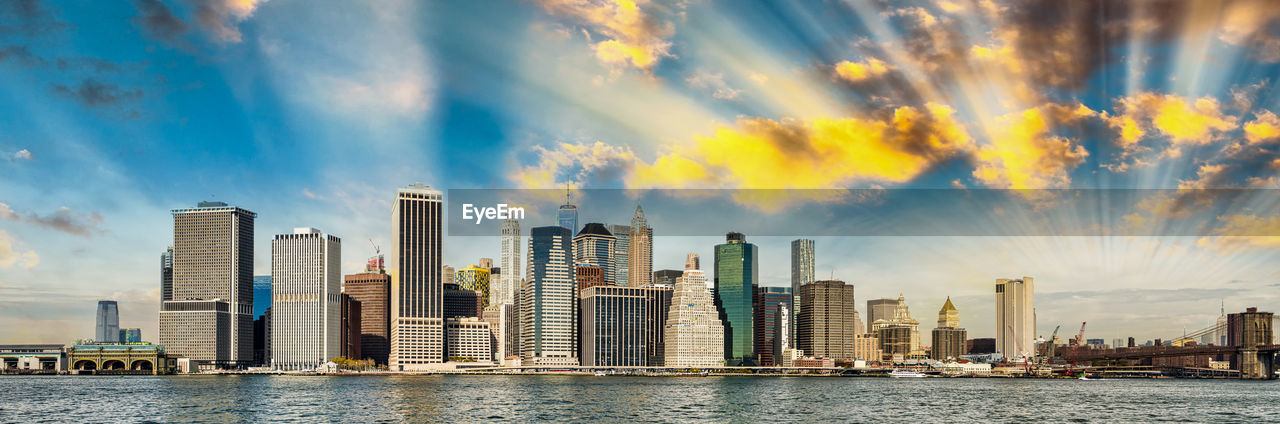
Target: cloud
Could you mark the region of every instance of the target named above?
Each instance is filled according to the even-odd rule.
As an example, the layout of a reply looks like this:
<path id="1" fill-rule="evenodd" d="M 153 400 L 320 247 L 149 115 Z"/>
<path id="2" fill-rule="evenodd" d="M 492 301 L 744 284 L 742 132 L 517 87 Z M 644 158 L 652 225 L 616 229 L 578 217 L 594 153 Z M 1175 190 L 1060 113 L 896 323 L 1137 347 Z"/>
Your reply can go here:
<path id="1" fill-rule="evenodd" d="M 8 46 L 0 46 L 0 64 L 10 61 L 29 67 L 38 65 L 43 63 L 43 60 L 31 53 L 28 47 L 24 45 L 10 45 Z"/>
<path id="2" fill-rule="evenodd" d="M 652 164 L 639 163 L 628 180 L 628 186 L 639 188 L 824 188 L 843 187 L 856 182 L 886 182 L 899 183 L 909 181 L 936 164 L 971 150 L 972 143 L 964 127 L 954 119 L 952 108 L 937 104 L 929 104 L 922 108 L 904 106 L 871 118 L 818 118 L 809 120 L 750 118 L 741 118 L 734 127 L 720 127 L 713 135 L 696 137 L 691 147 L 679 147 L 655 160 Z"/>
<path id="3" fill-rule="evenodd" d="M 1280 119 L 1272 112 L 1266 110 L 1255 113 L 1255 119 L 1244 124 L 1243 128 L 1246 139 L 1250 144 L 1255 144 L 1267 142 L 1273 142 L 1280 138 Z"/>
<path id="4" fill-rule="evenodd" d="M 1259 60 L 1272 63 L 1280 62 L 1280 37 L 1275 32 L 1274 21 L 1280 17 L 1280 10 L 1273 1 L 1265 0 L 1237 0 L 1227 4 L 1222 12 L 1218 38 L 1229 44 L 1247 46 L 1252 52 L 1254 57 Z"/>
<path id="5" fill-rule="evenodd" d="M 992 127 L 991 142 L 978 150 L 977 157 L 979 165 L 971 174 L 987 187 L 1013 189 L 1065 188 L 1070 185 L 1069 172 L 1083 162 L 1090 153 L 1074 140 L 1054 133 L 1059 127 L 1076 124 L 1085 119 L 1096 116 L 1095 112 L 1081 105 L 1075 107 L 1052 104 L 1000 116 Z"/>
<path id="6" fill-rule="evenodd" d="M 26 149 L 22 149 L 14 153 L 12 157 L 13 160 L 25 160 L 29 161 L 34 159 L 30 151 Z"/>
<path id="7" fill-rule="evenodd" d="M 1280 247 L 1280 216 L 1261 217 L 1250 214 L 1230 214 L 1218 217 L 1219 225 L 1211 230 L 1211 236 L 1199 239 L 1197 243 L 1201 247 L 1226 248 L 1271 248 Z"/>
<path id="8" fill-rule="evenodd" d="M 92 78 L 83 80 L 78 86 L 71 86 L 56 84 L 52 85 L 52 91 L 56 94 L 75 100 L 85 106 L 92 107 L 104 107 L 140 99 L 144 93 L 140 88 L 125 89 L 113 84 L 99 82 Z"/>
<path id="9" fill-rule="evenodd" d="M 1122 115 L 1110 117 L 1110 121 L 1125 120 L 1121 127 L 1131 122 L 1141 129 L 1153 129 L 1168 137 L 1169 141 L 1176 144 L 1204 145 L 1213 142 L 1220 133 L 1234 129 L 1237 118 L 1223 114 L 1221 106 L 1216 99 L 1206 96 L 1194 100 L 1174 95 L 1145 92 L 1119 99 L 1117 109 Z M 1121 145 L 1134 145 L 1127 140 L 1122 140 Z M 1134 140 L 1141 135 L 1135 135 Z"/>
<path id="10" fill-rule="evenodd" d="M 34 251 L 18 249 L 15 245 L 18 242 L 9 233 L 4 230 L 0 230 L 0 268 L 11 268 L 16 266 L 28 269 L 35 267 L 39 262 L 39 257 Z M 7 206 L 0 204 L 0 214 L 7 210 Z"/>
<path id="11" fill-rule="evenodd" d="M 311 199 L 322 200 L 325 198 L 312 192 L 308 189 L 304 187 L 301 191 L 301 194 L 306 197 Z"/>
<path id="12" fill-rule="evenodd" d="M 674 26 L 669 22 L 662 22 L 642 7 L 650 5 L 648 0 L 538 0 L 549 14 L 572 18 L 584 24 L 589 31 L 607 38 L 592 45 L 599 61 L 610 66 L 629 66 L 649 73 L 663 57 L 674 57 L 670 52 L 672 43 L 667 39 L 674 34 Z"/>
<path id="13" fill-rule="evenodd" d="M 601 180 L 617 179 L 628 173 L 637 162 L 637 158 L 630 148 L 625 146 L 613 146 L 598 141 L 592 144 L 574 143 L 558 143 L 550 149 L 540 146 L 534 146 L 536 159 L 532 165 L 520 167 L 509 178 L 521 188 L 560 188 L 563 182 L 569 182 L 581 187 L 589 180 L 597 183 Z"/>
<path id="14" fill-rule="evenodd" d="M 892 66 L 876 58 L 869 58 L 861 62 L 841 61 L 834 66 L 834 71 L 836 76 L 841 79 L 850 82 L 860 82 L 881 76 L 892 70 Z"/>
<path id="15" fill-rule="evenodd" d="M 174 15 L 168 6 L 158 0 L 135 0 L 134 3 L 138 10 L 139 15 L 133 18 L 134 25 L 140 27 L 150 35 L 156 38 L 169 42 L 175 41 L 188 30 L 188 24 Z"/>
<path id="16" fill-rule="evenodd" d="M 42 5 L 40 0 L 7 0 L 0 2 L 0 35 L 11 34 L 19 34 L 32 37 L 46 35 L 52 32 L 68 28 L 70 25 L 55 18 L 53 13 Z"/>
<path id="17" fill-rule="evenodd" d="M 17 221 L 24 222 L 78 236 L 89 237 L 103 232 L 99 227 L 104 219 L 96 212 L 87 213 L 77 212 L 65 206 L 60 208 L 52 214 L 44 216 L 40 216 L 33 212 L 25 215 L 14 212 L 11 207 L 4 203 L 0 203 L 0 220 Z"/>
<path id="18" fill-rule="evenodd" d="M 735 100 L 742 92 L 742 90 L 732 88 L 725 82 L 723 73 L 715 73 L 699 70 L 686 78 L 685 82 L 691 87 L 699 89 L 711 91 L 713 97 L 724 100 Z"/>
<path id="19" fill-rule="evenodd" d="M 255 11 L 265 0 L 187 0 L 196 3 L 196 10 L 195 15 L 196 21 L 202 29 L 212 34 L 215 40 L 224 43 L 238 43 L 242 41 L 242 34 L 237 26 L 251 17 Z"/>

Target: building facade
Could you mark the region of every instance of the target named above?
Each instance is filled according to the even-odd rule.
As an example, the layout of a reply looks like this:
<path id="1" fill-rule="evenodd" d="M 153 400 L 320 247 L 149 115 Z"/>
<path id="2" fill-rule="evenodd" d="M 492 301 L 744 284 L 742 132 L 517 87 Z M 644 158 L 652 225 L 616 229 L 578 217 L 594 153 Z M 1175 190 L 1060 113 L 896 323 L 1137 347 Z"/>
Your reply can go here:
<path id="1" fill-rule="evenodd" d="M 675 270 L 666 269 L 662 270 L 654 271 L 653 282 L 653 286 L 671 287 L 673 288 L 677 279 L 683 275 L 683 270 Z"/>
<path id="2" fill-rule="evenodd" d="M 900 294 L 893 312 L 893 315 L 887 318 L 878 319 L 873 323 L 874 333 L 879 337 L 881 350 L 886 357 L 917 358 L 924 356 L 924 351 L 920 348 L 919 339 L 919 321 L 911 317 L 908 306 L 906 305 L 904 296 Z"/>
<path id="3" fill-rule="evenodd" d="M 477 292 L 481 297 L 482 308 L 490 305 L 491 291 L 490 271 L 488 267 L 483 267 L 475 265 L 471 265 L 466 268 L 460 269 L 456 271 L 455 282 L 460 288 Z"/>
<path id="4" fill-rule="evenodd" d="M 652 286 L 640 288 L 648 298 L 646 304 L 649 310 L 646 314 L 647 324 L 646 334 L 647 362 L 648 366 L 659 366 L 665 362 L 665 331 L 673 294 L 673 289 L 669 287 Z"/>
<path id="5" fill-rule="evenodd" d="M 570 231 L 565 227 L 532 227 L 528 245 L 528 267 L 519 308 L 521 316 L 521 356 L 524 363 L 542 365 L 578 365 L 578 299 L 571 261 L 573 255 Z"/>
<path id="6" fill-rule="evenodd" d="M 375 271 L 344 276 L 343 292 L 360 302 L 360 334 L 359 338 L 361 359 L 372 359 L 376 364 L 386 365 L 388 360 L 390 327 L 389 313 L 390 293 L 390 274 Z"/>
<path id="7" fill-rule="evenodd" d="M 613 256 L 615 264 L 615 284 L 619 286 L 630 286 L 629 272 L 630 270 L 629 260 L 630 244 L 630 235 L 631 229 L 629 225 L 623 225 L 613 224 L 607 226 L 608 230 L 615 236 L 616 240 L 614 247 Z"/>
<path id="8" fill-rule="evenodd" d="M 718 367 L 724 365 L 724 337 L 726 333 L 722 324 L 713 297 L 707 289 L 705 275 L 698 267 L 697 255 L 690 252 L 684 274 L 675 284 L 665 325 L 663 366 L 674 368 L 697 368 Z"/>
<path id="9" fill-rule="evenodd" d="M 729 233 L 726 238 L 726 243 L 715 246 L 715 290 L 716 302 L 725 331 L 725 357 L 727 366 L 751 366 L 756 364 L 754 342 L 754 299 L 758 278 L 758 248 L 753 244 L 747 243 L 744 235 L 737 233 Z"/>
<path id="10" fill-rule="evenodd" d="M 931 359 L 939 360 L 958 359 L 966 353 L 967 331 L 959 326 L 959 313 L 948 297 L 939 312 L 938 325 L 932 332 L 932 341 L 930 353 Z"/>
<path id="11" fill-rule="evenodd" d="M 519 319 L 513 304 L 506 303 L 487 307 L 482 314 L 482 319 L 490 325 L 491 338 L 494 360 L 500 363 L 509 357 L 514 356 L 518 357 L 520 353 L 518 349 L 519 343 L 518 323 Z"/>
<path id="12" fill-rule="evenodd" d="M 647 366 L 649 352 L 647 344 L 651 341 L 647 333 L 649 329 L 650 298 L 643 288 L 610 286 L 606 285 L 587 288 L 581 292 L 581 309 L 582 331 L 580 360 L 583 366 Z"/>
<path id="13" fill-rule="evenodd" d="M 292 234 L 275 235 L 272 246 L 272 366 L 276 370 L 299 370 L 316 369 L 329 360 L 342 355 L 342 340 L 341 241 L 338 237 L 324 233 L 314 228 L 296 228 Z"/>
<path id="14" fill-rule="evenodd" d="M 578 207 L 573 203 L 572 192 L 566 188 L 566 203 L 560 206 L 557 212 L 557 223 L 560 227 L 568 229 L 571 235 L 578 231 Z"/>
<path id="15" fill-rule="evenodd" d="M 815 244 L 814 240 L 808 239 L 798 239 L 791 242 L 791 263 L 791 292 L 793 296 L 793 300 L 794 312 L 798 313 L 800 310 L 800 289 L 805 284 L 811 283 L 815 281 Z"/>
<path id="16" fill-rule="evenodd" d="M 253 359 L 253 292 L 254 224 L 256 213 L 220 202 L 201 202 L 194 208 L 173 210 L 174 231 L 172 299 L 161 306 L 159 341 L 171 355 L 188 357 L 200 364 L 217 367 L 234 367 L 250 364 Z"/>
<path id="17" fill-rule="evenodd" d="M 856 334 L 854 340 L 854 348 L 851 360 L 878 361 L 882 359 L 883 353 L 880 347 L 880 341 L 878 335 L 868 333 L 866 334 Z"/>
<path id="18" fill-rule="evenodd" d="M 392 285 L 391 316 L 391 338 L 388 362 L 391 369 L 400 371 L 428 369 L 445 361 L 444 306 L 444 279 L 442 275 L 443 193 L 420 184 L 415 184 L 398 190 L 392 212 L 392 242 L 390 272 Z"/>
<path id="19" fill-rule="evenodd" d="M 475 291 L 464 289 L 455 284 L 447 283 L 445 286 L 443 304 L 445 318 L 464 317 L 480 317 L 484 307 L 482 294 Z"/>
<path id="20" fill-rule="evenodd" d="M 362 322 L 362 306 L 361 302 L 343 292 L 340 296 L 341 314 L 341 343 L 340 356 L 350 359 L 363 359 L 362 344 L 361 338 L 362 330 L 361 326 Z"/>
<path id="21" fill-rule="evenodd" d="M 500 267 L 503 271 L 500 279 L 501 283 L 494 292 L 496 296 L 491 300 L 491 304 L 517 304 L 521 278 L 523 274 L 522 259 L 521 231 L 519 221 L 509 219 L 502 222 L 500 234 Z"/>
<path id="22" fill-rule="evenodd" d="M 491 328 L 489 323 L 475 317 L 456 317 L 446 319 L 446 334 L 448 358 L 452 362 L 490 362 L 493 355 L 491 341 Z"/>
<path id="23" fill-rule="evenodd" d="M 588 266 L 601 268 L 604 281 L 609 284 L 613 284 L 616 280 L 616 269 L 613 255 L 616 243 L 616 239 L 602 223 L 587 223 L 573 238 L 573 265 L 578 266 Z"/>
<path id="24" fill-rule="evenodd" d="M 579 265 L 574 267 L 575 271 L 575 279 L 579 293 L 587 288 L 608 284 L 605 280 L 603 268 L 595 266 L 589 266 Z"/>
<path id="25" fill-rule="evenodd" d="M 854 359 L 855 337 L 860 334 L 859 325 L 860 320 L 857 315 L 854 286 L 836 280 L 814 281 L 802 286 L 800 295 L 801 305 L 797 321 L 797 349 L 803 351 L 806 356 L 838 359 L 843 360 Z"/>
<path id="26" fill-rule="evenodd" d="M 123 328 L 119 330 L 119 343 L 141 343 L 143 342 L 140 328 Z"/>
<path id="27" fill-rule="evenodd" d="M 102 300 L 98 302 L 96 313 L 95 341 L 102 343 L 120 343 L 119 313 L 117 301 Z"/>
<path id="28" fill-rule="evenodd" d="M 877 329 L 874 324 L 876 320 L 889 319 L 894 316 L 898 303 L 897 299 L 882 298 L 878 299 L 867 300 L 867 316 L 866 329 L 871 332 L 875 332 Z"/>
<path id="29" fill-rule="evenodd" d="M 780 327 L 777 322 L 777 317 L 782 314 L 781 309 L 790 309 L 793 301 L 790 287 L 758 287 L 755 298 L 754 315 L 754 343 L 757 353 L 757 363 L 762 366 L 774 366 L 779 362 L 774 359 L 775 347 L 775 341 L 779 337 L 777 333 Z"/>
<path id="30" fill-rule="evenodd" d="M 169 247 L 161 254 L 161 271 L 160 275 L 161 287 L 161 302 L 173 300 L 173 247 Z"/>
<path id="31" fill-rule="evenodd" d="M 642 287 L 652 285 L 652 254 L 653 230 L 649 225 L 641 207 L 638 204 L 630 226 L 630 234 L 628 238 L 628 265 L 629 269 L 627 286 L 634 287 Z"/>
<path id="32" fill-rule="evenodd" d="M 1009 359 L 1035 357 L 1035 342 L 1036 320 L 1034 305 L 1034 280 L 1029 276 L 1021 279 L 997 279 L 995 288 L 996 318 L 996 351 Z"/>

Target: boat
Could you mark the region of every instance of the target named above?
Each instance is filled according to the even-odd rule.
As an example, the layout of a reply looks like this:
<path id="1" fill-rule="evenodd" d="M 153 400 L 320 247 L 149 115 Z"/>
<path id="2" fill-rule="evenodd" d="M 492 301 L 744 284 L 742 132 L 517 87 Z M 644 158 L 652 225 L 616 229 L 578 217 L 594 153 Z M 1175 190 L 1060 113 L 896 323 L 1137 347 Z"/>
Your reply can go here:
<path id="1" fill-rule="evenodd" d="M 599 370 L 594 373 L 595 376 L 600 377 L 607 376 L 607 374 L 606 372 L 602 370 Z"/>
<path id="2" fill-rule="evenodd" d="M 906 370 L 899 370 L 895 369 L 888 374 L 890 378 L 923 378 L 928 376 L 922 373 Z"/>

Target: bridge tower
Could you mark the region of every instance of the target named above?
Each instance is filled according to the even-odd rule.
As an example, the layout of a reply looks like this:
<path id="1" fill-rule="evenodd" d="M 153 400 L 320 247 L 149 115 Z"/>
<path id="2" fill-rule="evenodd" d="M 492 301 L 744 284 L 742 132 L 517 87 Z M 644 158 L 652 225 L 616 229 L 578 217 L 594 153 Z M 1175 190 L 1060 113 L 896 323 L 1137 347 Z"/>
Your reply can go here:
<path id="1" fill-rule="evenodd" d="M 1232 368 L 1240 370 L 1242 379 L 1276 379 L 1274 372 L 1275 350 L 1268 348 L 1272 343 L 1272 325 L 1273 312 L 1259 312 L 1256 307 L 1248 307 L 1246 312 L 1230 314 L 1227 320 L 1228 344 L 1239 349 L 1237 353 L 1232 357 Z"/>

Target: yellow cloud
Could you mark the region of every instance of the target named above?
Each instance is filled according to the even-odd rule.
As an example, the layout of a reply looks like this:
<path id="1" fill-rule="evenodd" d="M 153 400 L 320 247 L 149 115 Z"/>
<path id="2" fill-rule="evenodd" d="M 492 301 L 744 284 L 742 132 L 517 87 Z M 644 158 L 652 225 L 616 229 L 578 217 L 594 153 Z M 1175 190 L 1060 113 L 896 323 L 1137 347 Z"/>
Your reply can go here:
<path id="1" fill-rule="evenodd" d="M 906 106 L 895 109 L 890 117 L 883 119 L 837 118 L 818 118 L 810 120 L 773 120 L 761 118 L 742 119 L 733 127 L 722 127 L 710 136 L 696 137 L 692 146 L 674 151 L 661 157 L 652 164 L 638 163 L 628 182 L 629 186 L 639 188 L 736 188 L 759 189 L 842 187 L 854 182 L 907 182 L 933 165 L 970 149 L 972 145 L 966 131 L 953 117 L 954 111 L 944 105 L 928 104 L 923 110 Z"/>
<path id="2" fill-rule="evenodd" d="M 1201 238 L 1197 243 L 1201 246 L 1208 247 L 1229 248 L 1252 247 L 1271 248 L 1280 247 L 1280 216 L 1262 217 L 1245 214 L 1234 214 L 1218 217 L 1220 225 L 1211 231 L 1212 236 Z"/>
<path id="3" fill-rule="evenodd" d="M 621 0 L 601 1 L 579 0 L 540 0 L 541 4 L 549 13 L 574 18 L 584 23 L 592 32 L 602 35 L 608 39 L 595 43 L 592 47 L 600 61 L 608 65 L 621 66 L 627 65 L 648 72 L 664 57 L 671 57 L 669 50 L 672 43 L 666 40 L 675 33 L 671 23 L 660 23 L 641 7 L 649 5 L 647 0 Z"/>
<path id="4" fill-rule="evenodd" d="M 1263 111 L 1255 114 L 1256 119 L 1243 125 L 1244 131 L 1247 140 L 1251 144 L 1273 141 L 1280 137 L 1280 119 L 1272 111 Z"/>
<path id="5" fill-rule="evenodd" d="M 532 165 L 521 167 L 508 178 L 522 188 L 547 189 L 561 187 L 563 182 L 571 182 L 579 186 L 591 176 L 598 173 L 623 174 L 629 171 L 637 159 L 630 148 L 614 146 L 598 141 L 592 144 L 558 143 L 552 150 L 537 145 L 533 149 L 538 158 Z"/>
<path id="6" fill-rule="evenodd" d="M 886 74 L 891 70 L 891 65 L 875 58 L 869 58 L 865 61 L 861 62 L 842 61 L 836 64 L 834 68 L 836 76 L 850 82 L 859 82 L 863 81 Z"/>
<path id="7" fill-rule="evenodd" d="M 10 268 L 15 266 L 19 266 L 26 269 L 34 268 L 39 262 L 39 256 L 33 251 L 28 250 L 24 251 L 15 248 L 16 240 L 12 237 L 5 230 L 0 230 L 0 268 Z"/>
<path id="8" fill-rule="evenodd" d="M 977 156 L 979 165 L 972 175 L 988 187 L 1014 189 L 1032 189 L 1065 187 L 1070 185 L 1069 172 L 1085 160 L 1089 154 L 1087 150 L 1070 139 L 1052 134 L 1055 127 L 1095 115 L 1093 111 L 1081 105 L 1074 108 L 1050 104 L 1000 116 L 990 130 L 991 143 L 979 149 Z"/>
<path id="9" fill-rule="evenodd" d="M 1181 144 L 1203 145 L 1214 141 L 1218 133 L 1235 129 L 1236 118 L 1223 114 L 1218 101 L 1210 96 L 1193 100 L 1174 95 L 1147 92 L 1135 95 L 1119 100 L 1119 108 L 1123 111 L 1122 115 L 1111 117 L 1111 125 L 1122 129 L 1122 144 L 1128 146 L 1136 145 L 1136 141 L 1125 139 L 1124 130 L 1131 122 L 1138 127 L 1129 131 L 1130 136 L 1145 128 L 1152 128 L 1167 136 L 1172 143 Z"/>

